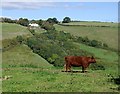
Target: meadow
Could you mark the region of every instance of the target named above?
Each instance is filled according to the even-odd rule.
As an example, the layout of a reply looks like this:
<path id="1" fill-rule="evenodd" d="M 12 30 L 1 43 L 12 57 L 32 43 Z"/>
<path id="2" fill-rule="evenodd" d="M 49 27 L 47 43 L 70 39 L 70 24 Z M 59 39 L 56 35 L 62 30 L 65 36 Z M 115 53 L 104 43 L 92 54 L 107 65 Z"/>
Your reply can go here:
<path id="1" fill-rule="evenodd" d="M 106 22 L 102 22 L 88 21 L 79 21 L 77 22 L 64 23 L 61 24 L 65 25 L 81 25 L 92 26 L 96 26 L 101 27 L 101 26 L 105 27 L 103 26 L 114 27 L 118 27 L 118 23 Z"/>
<path id="2" fill-rule="evenodd" d="M 9 78 L 5 80 L 2 81 L 2 91 L 5 92 L 120 92 L 117 90 L 118 86 L 118 85 L 113 82 L 115 81 L 111 81 L 112 77 L 118 77 L 118 57 L 117 53 L 112 51 L 93 47 L 87 46 L 83 44 L 74 42 L 74 45 L 80 49 L 80 50 L 84 50 L 91 53 L 96 57 L 97 63 L 104 65 L 105 69 L 106 70 L 93 70 L 90 68 L 92 64 L 88 68 L 86 73 L 81 73 L 81 68 L 72 68 L 74 71 L 72 72 L 63 72 L 61 71 L 65 69 L 62 67 L 56 67 L 51 64 L 39 55 L 34 53 L 33 52 L 27 45 L 23 44 L 16 45 L 16 46 L 6 51 L 2 52 L 2 60 L 3 58 L 2 65 L 2 77 L 1 79 L 5 77 L 5 76 L 9 76 Z M 84 28 L 87 32 L 90 31 L 89 35 L 94 38 L 94 36 L 96 40 L 98 37 L 103 38 L 102 33 L 97 33 L 97 38 L 91 31 L 92 29 L 94 33 L 98 30 L 103 33 L 107 34 L 107 38 L 106 41 L 108 41 L 107 39 L 111 40 L 110 36 L 114 36 L 115 38 L 116 34 L 112 34 L 114 33 L 117 32 L 115 28 L 111 30 L 111 28 L 105 27 L 103 28 L 108 28 L 104 32 L 101 30 L 105 30 L 101 27 L 97 27 L 90 29 L 92 28 L 86 27 L 77 27 L 78 29 L 74 27 L 70 26 L 66 29 L 66 27 L 62 26 L 56 25 L 56 28 L 59 30 L 65 29 L 66 32 L 70 31 L 71 35 L 72 30 L 74 30 L 73 35 L 77 36 L 81 33 L 82 34 L 80 35 L 85 34 L 80 32 L 78 35 L 78 31 L 79 29 L 84 31 Z M 12 38 L 16 36 L 10 36 L 13 34 L 14 35 L 15 32 L 18 32 L 18 30 L 12 32 L 12 28 L 11 26 L 11 30 L 8 31 L 8 37 L 4 38 Z M 113 42 L 114 44 L 111 44 L 111 47 L 114 47 L 116 42 Z M 4 29 L 8 29 L 4 27 L 3 28 L 3 36 L 5 32 Z M 111 33 L 107 33 L 105 32 L 113 32 Z M 77 72 L 73 72 L 76 70 Z M 39 29 L 38 31 L 35 32 L 39 32 Z M 40 31 L 43 32 L 45 31 Z M 29 31 L 28 34 L 30 33 Z M 109 37 L 108 34 L 110 35 Z"/>
<path id="3" fill-rule="evenodd" d="M 39 56 L 35 54 L 25 45 L 20 45 L 22 46 L 18 46 L 8 51 L 4 52 L 3 53 L 3 67 L 2 74 L 3 72 L 3 77 L 7 76 L 11 76 L 12 77 L 6 80 L 3 80 L 2 84 L 2 88 L 4 92 L 22 92 L 20 91 L 29 92 L 27 91 L 36 92 L 79 92 L 116 92 L 118 91 L 114 88 L 117 88 L 117 85 L 108 81 L 110 79 L 111 79 L 110 75 L 115 76 L 119 75 L 118 74 L 117 71 L 118 71 L 117 67 L 117 63 L 110 67 L 110 66 L 111 65 L 107 64 L 109 68 L 106 68 L 106 70 L 90 70 L 89 68 L 87 73 L 79 73 L 81 72 L 75 73 L 70 72 L 72 73 L 61 72 L 62 69 L 63 71 L 63 68 L 57 68 L 51 65 L 45 60 Z M 104 50 L 101 49 L 101 54 L 103 54 Z M 110 59 L 108 58 L 106 58 L 106 61 Z M 100 52 L 99 51 L 97 52 L 96 50 L 96 53 Z M 115 54 L 116 55 L 115 53 L 111 54 L 111 55 Z M 72 68 L 75 70 L 77 69 Z M 115 61 L 114 58 L 113 61 Z M 81 71 L 81 69 L 78 70 Z M 106 62 L 109 63 L 111 62 Z"/>
<path id="4" fill-rule="evenodd" d="M 75 23 L 71 22 L 73 23 L 69 23 L 69 26 L 58 25 L 54 25 L 56 29 L 60 31 L 64 31 L 69 33 L 75 36 L 76 36 L 80 37 L 78 36 L 86 37 L 86 36 L 90 39 L 92 40 L 93 39 L 104 42 L 104 43 L 108 44 L 109 47 L 116 49 L 118 49 L 118 31 L 117 24 L 113 23 L 109 23 L 116 26 L 114 27 L 97 27 L 91 26 L 93 27 L 89 26 L 91 27 L 87 26 L 86 27 L 82 26 L 77 26 L 81 23 L 76 22 L 78 23 L 73 22 Z M 92 23 L 93 22 L 89 22 L 85 23 L 84 21 L 84 25 L 91 25 Z M 97 23 L 101 25 L 103 23 Z M 105 25 L 104 22 L 103 25 Z M 94 26 L 94 23 L 93 24 Z"/>
<path id="5" fill-rule="evenodd" d="M 2 39 L 10 39 L 16 37 L 18 35 L 26 35 L 30 36 L 32 34 L 28 31 L 27 27 L 22 26 L 17 24 L 5 23 L 1 23 L 2 25 Z"/>

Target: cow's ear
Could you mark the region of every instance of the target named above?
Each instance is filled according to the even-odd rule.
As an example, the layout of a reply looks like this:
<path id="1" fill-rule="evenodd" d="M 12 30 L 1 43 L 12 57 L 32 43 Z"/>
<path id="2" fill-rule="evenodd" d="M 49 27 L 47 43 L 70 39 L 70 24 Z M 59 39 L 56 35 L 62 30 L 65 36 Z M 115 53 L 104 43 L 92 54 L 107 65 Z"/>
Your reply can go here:
<path id="1" fill-rule="evenodd" d="M 93 55 L 91 58 L 94 59 Z"/>

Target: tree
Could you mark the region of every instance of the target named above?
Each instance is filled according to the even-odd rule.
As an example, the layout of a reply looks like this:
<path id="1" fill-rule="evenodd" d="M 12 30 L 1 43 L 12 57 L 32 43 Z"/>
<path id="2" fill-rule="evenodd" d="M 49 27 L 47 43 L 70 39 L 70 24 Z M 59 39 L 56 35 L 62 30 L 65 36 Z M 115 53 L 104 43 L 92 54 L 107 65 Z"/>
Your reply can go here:
<path id="1" fill-rule="evenodd" d="M 9 18 L 1 18 L 2 22 L 13 23 L 13 20 Z"/>
<path id="2" fill-rule="evenodd" d="M 47 22 L 52 23 L 53 23 L 53 19 L 52 18 L 48 18 L 47 21 Z"/>
<path id="3" fill-rule="evenodd" d="M 29 22 L 31 23 L 36 23 L 36 19 L 35 21 L 34 19 Z"/>
<path id="4" fill-rule="evenodd" d="M 68 17 L 65 17 L 62 22 L 63 23 L 68 23 L 72 20 Z"/>
<path id="5" fill-rule="evenodd" d="M 21 18 L 18 20 L 18 24 L 25 26 L 28 26 L 29 22 L 30 21 L 26 18 L 22 19 L 24 18 Z"/>
<path id="6" fill-rule="evenodd" d="M 47 21 L 48 22 L 53 24 L 57 24 L 58 22 L 57 18 L 48 18 Z"/>
<path id="7" fill-rule="evenodd" d="M 57 18 L 53 18 L 53 22 L 57 24 L 59 21 L 58 22 Z"/>
<path id="8" fill-rule="evenodd" d="M 41 19 L 37 21 L 37 23 L 40 27 L 43 23 L 43 20 Z"/>
<path id="9" fill-rule="evenodd" d="M 46 30 L 54 30 L 55 28 L 52 23 L 47 22 L 43 22 L 41 26 L 41 28 L 44 28 Z"/>

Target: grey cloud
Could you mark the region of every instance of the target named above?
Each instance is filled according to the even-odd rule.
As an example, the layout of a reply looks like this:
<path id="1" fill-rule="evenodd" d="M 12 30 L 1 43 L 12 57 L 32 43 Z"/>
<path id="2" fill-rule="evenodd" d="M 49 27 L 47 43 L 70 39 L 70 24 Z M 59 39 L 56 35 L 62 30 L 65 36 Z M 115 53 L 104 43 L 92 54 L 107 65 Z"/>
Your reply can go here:
<path id="1" fill-rule="evenodd" d="M 55 7 L 55 6 L 54 2 L 45 2 L 47 3 L 43 2 L 37 2 L 39 3 L 34 2 L 2 2 L 2 8 L 5 9 L 38 9 L 42 7 Z"/>
<path id="2" fill-rule="evenodd" d="M 73 9 L 95 9 L 95 7 L 93 6 L 87 6 L 84 4 L 80 3 L 76 4 L 78 3 L 74 4 L 73 4 L 68 3 L 70 2 L 66 3 L 61 2 L 63 3 L 55 2 L 2 2 L 2 9 L 6 9 L 10 10 L 15 9 L 39 9 L 43 7 L 54 8 L 58 8 Z"/>

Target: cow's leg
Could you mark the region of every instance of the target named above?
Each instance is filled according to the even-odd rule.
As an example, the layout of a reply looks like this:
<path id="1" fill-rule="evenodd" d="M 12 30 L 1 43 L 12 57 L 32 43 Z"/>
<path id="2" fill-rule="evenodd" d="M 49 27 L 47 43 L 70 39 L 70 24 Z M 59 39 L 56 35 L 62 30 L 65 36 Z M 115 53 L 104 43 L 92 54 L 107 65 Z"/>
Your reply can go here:
<path id="1" fill-rule="evenodd" d="M 82 67 L 82 73 L 84 73 L 86 68 L 83 66 Z"/>
<path id="2" fill-rule="evenodd" d="M 72 71 L 71 68 L 70 64 L 68 69 L 70 70 L 68 71 Z"/>
<path id="3" fill-rule="evenodd" d="M 64 65 L 64 69 L 67 73 L 68 69 L 67 64 Z"/>
<path id="4" fill-rule="evenodd" d="M 68 64 L 66 64 L 65 68 L 66 66 L 66 72 L 67 72 L 69 68 Z"/>
<path id="5" fill-rule="evenodd" d="M 64 71 L 66 71 L 66 63 L 64 66 Z"/>

